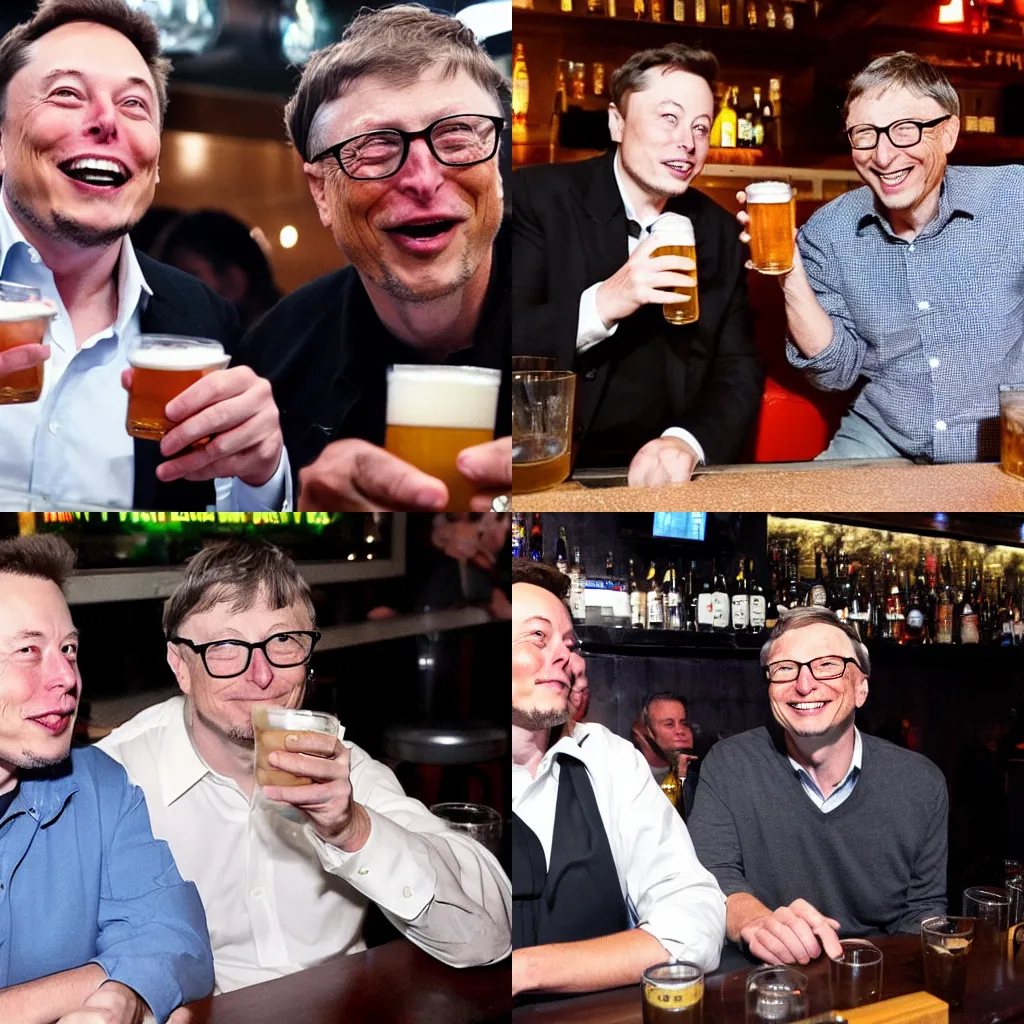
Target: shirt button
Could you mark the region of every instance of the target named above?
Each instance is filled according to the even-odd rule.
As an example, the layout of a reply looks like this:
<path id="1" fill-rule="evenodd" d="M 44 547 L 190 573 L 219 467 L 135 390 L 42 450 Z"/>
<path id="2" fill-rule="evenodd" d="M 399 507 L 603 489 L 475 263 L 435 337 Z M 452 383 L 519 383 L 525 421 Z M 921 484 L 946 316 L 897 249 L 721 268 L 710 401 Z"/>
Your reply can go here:
<path id="1" fill-rule="evenodd" d="M 912 252 L 914 251 L 915 247 L 914 243 L 910 243 L 908 247 L 909 251 Z"/>
<path id="2" fill-rule="evenodd" d="M 940 359 L 936 357 L 931 357 L 929 360 L 929 364 L 930 368 L 935 369 L 939 367 L 940 363 Z"/>
<path id="3" fill-rule="evenodd" d="M 943 420 L 937 420 L 935 424 L 936 430 L 943 431 L 947 430 L 947 423 Z"/>
<path id="4" fill-rule="evenodd" d="M 403 896 L 406 898 L 410 898 L 412 895 L 412 889 L 407 886 L 403 890 Z"/>
<path id="5" fill-rule="evenodd" d="M 597 373 L 596 369 L 592 369 L 585 372 L 584 377 L 587 381 L 592 381 L 596 379 Z"/>
<path id="6" fill-rule="evenodd" d="M 48 429 L 51 434 L 56 435 L 58 431 L 59 427 L 58 423 L 55 421 L 51 421 L 48 425 Z"/>
<path id="7" fill-rule="evenodd" d="M 919 301 L 917 305 L 919 310 L 926 311 L 930 309 L 930 304 L 927 300 Z"/>
<path id="8" fill-rule="evenodd" d="M 41 258 L 37 250 L 33 247 L 28 247 L 28 253 L 30 261 L 34 264 L 38 264 L 41 262 Z"/>
<path id="9" fill-rule="evenodd" d="M 362 876 L 366 876 L 369 872 L 369 868 L 364 866 L 364 867 L 359 868 L 357 873 Z"/>
<path id="10" fill-rule="evenodd" d="M 250 896 L 255 899 L 260 899 L 263 895 L 263 890 L 261 887 L 257 887 L 251 890 Z"/>

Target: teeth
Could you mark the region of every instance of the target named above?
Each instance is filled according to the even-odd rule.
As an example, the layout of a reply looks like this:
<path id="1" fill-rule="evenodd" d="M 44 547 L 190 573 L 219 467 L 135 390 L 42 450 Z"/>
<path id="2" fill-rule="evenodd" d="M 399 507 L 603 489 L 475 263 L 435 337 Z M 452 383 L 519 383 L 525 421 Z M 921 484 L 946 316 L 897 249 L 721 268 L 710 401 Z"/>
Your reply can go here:
<path id="1" fill-rule="evenodd" d="M 886 174 L 879 174 L 880 178 L 887 183 L 895 183 L 909 174 L 910 170 L 909 168 L 897 172 L 893 172 Z"/>
<path id="2" fill-rule="evenodd" d="M 91 170 L 104 171 L 124 175 L 128 174 L 126 168 L 118 162 L 109 160 L 93 158 L 81 158 L 74 161 L 70 164 L 69 169 L 76 170 Z"/>
<path id="3" fill-rule="evenodd" d="M 807 710 L 816 709 L 824 706 L 825 702 L 814 702 L 796 703 L 792 705 L 795 708 L 801 710 Z"/>

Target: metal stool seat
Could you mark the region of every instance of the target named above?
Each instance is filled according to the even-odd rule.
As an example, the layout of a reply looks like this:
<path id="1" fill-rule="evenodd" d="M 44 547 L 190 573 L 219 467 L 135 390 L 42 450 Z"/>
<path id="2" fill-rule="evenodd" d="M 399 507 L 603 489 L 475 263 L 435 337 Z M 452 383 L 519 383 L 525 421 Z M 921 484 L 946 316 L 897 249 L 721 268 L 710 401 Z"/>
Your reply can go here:
<path id="1" fill-rule="evenodd" d="M 471 765 L 505 757 L 509 749 L 509 738 L 507 730 L 495 726 L 471 725 L 418 724 L 389 726 L 383 731 L 382 746 L 385 756 L 398 762 L 444 766 L 451 765 Z"/>

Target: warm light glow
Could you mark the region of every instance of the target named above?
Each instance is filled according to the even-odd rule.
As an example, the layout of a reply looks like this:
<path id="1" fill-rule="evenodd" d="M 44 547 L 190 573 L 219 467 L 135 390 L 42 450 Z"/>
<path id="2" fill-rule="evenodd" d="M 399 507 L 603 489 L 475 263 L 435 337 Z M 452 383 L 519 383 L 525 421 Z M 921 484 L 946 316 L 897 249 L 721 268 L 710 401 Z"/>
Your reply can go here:
<path id="1" fill-rule="evenodd" d="M 279 240 L 282 247 L 288 249 L 292 248 L 296 245 L 298 237 L 298 231 L 293 225 L 286 225 L 280 230 Z"/>
<path id="2" fill-rule="evenodd" d="M 210 150 L 209 136 L 195 132 L 176 132 L 173 136 L 177 144 L 176 151 L 179 169 L 182 175 L 192 177 L 204 176 L 208 170 Z"/>
<path id="3" fill-rule="evenodd" d="M 950 2 L 943 4 L 939 9 L 939 15 L 938 20 L 940 24 L 946 24 L 963 23 L 965 19 L 964 14 L 964 4 L 963 0 L 950 0 Z"/>

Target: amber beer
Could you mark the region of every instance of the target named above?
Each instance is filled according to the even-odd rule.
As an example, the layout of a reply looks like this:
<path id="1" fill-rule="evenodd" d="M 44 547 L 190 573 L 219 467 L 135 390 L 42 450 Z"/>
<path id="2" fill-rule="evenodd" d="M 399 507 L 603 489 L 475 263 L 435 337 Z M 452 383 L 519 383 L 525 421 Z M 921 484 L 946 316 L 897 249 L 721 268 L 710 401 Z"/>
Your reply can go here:
<path id="1" fill-rule="evenodd" d="M 999 389 L 1001 437 L 1001 465 L 1004 472 L 1024 480 L 1024 384 L 1002 384 Z"/>
<path id="2" fill-rule="evenodd" d="M 696 965 L 680 961 L 649 967 L 642 975 L 642 998 L 643 1024 L 703 1024 L 702 1008 L 704 989 L 703 973 Z"/>
<path id="3" fill-rule="evenodd" d="M 449 492 L 448 511 L 469 511 L 471 498 L 478 492 L 476 487 L 456 470 L 456 457 L 463 449 L 493 440 L 501 375 L 501 370 L 474 367 L 411 365 L 398 364 L 389 368 L 387 398 L 385 447 L 389 452 L 444 482 Z"/>
<path id="4" fill-rule="evenodd" d="M 923 920 L 921 927 L 922 949 L 925 986 L 927 992 L 947 1002 L 954 1009 L 962 1008 L 967 979 L 969 958 L 973 943 L 974 919 L 965 917 L 940 916 Z"/>
<path id="5" fill-rule="evenodd" d="M 751 261 L 755 269 L 764 274 L 779 275 L 792 271 L 794 252 L 795 211 L 791 186 L 785 182 L 771 181 L 762 181 L 749 184 L 746 188 L 746 205 L 750 220 L 749 226 Z"/>
<path id="6" fill-rule="evenodd" d="M 571 445 L 574 404 L 575 375 L 569 371 L 547 370 L 513 371 L 512 381 L 512 494 L 521 494 L 546 489 L 564 481 L 571 472 Z"/>
<path id="7" fill-rule="evenodd" d="M 204 376 L 227 366 L 230 359 L 219 342 L 171 335 L 142 335 L 137 344 L 128 351 L 128 360 L 133 370 L 126 423 L 127 431 L 133 437 L 159 441 L 176 425 L 166 417 L 164 410 L 167 404 Z"/>
<path id="8" fill-rule="evenodd" d="M 257 785 L 294 786 L 310 784 L 313 780 L 270 766 L 269 757 L 271 752 L 287 750 L 285 739 L 291 733 L 311 733 L 341 737 L 343 732 L 336 717 L 331 714 L 292 708 L 257 706 L 251 712 L 254 737 L 255 759 L 255 780 Z"/>
<path id="9" fill-rule="evenodd" d="M 687 217 L 672 213 L 667 213 L 658 218 L 652 226 L 651 233 L 657 240 L 658 244 L 651 254 L 652 258 L 671 255 L 689 258 L 696 264 L 695 238 L 692 223 Z M 662 308 L 665 319 L 671 324 L 682 325 L 696 322 L 699 316 L 698 290 L 695 282 L 693 287 L 675 287 L 670 290 L 680 295 L 687 296 L 687 300 L 674 303 L 665 303 Z M 696 281 L 696 269 L 685 273 Z"/>
<path id="10" fill-rule="evenodd" d="M 0 352 L 26 344 L 42 344 L 49 321 L 57 313 L 52 305 L 41 300 L 38 290 L 22 286 L 0 282 Z M 34 402 L 39 399 L 43 383 L 44 365 L 39 365 L 0 375 L 0 404 L 10 404 Z"/>

